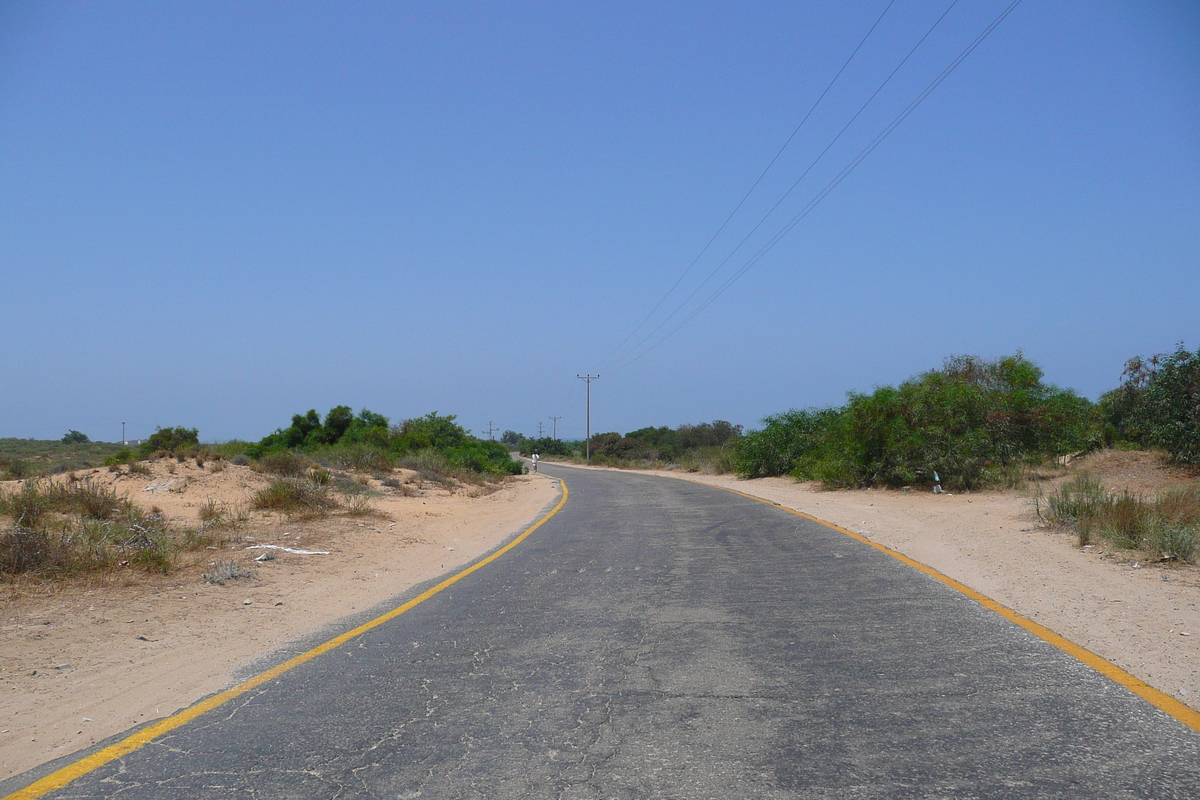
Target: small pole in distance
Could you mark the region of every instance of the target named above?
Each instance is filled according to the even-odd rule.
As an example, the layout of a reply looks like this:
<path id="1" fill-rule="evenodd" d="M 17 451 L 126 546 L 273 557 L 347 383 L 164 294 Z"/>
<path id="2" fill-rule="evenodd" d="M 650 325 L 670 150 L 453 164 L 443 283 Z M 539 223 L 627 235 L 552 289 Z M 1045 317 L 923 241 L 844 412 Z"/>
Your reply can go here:
<path id="1" fill-rule="evenodd" d="M 552 416 L 549 418 L 553 421 L 552 436 L 553 439 L 557 440 L 556 428 L 557 422 L 562 416 Z"/>

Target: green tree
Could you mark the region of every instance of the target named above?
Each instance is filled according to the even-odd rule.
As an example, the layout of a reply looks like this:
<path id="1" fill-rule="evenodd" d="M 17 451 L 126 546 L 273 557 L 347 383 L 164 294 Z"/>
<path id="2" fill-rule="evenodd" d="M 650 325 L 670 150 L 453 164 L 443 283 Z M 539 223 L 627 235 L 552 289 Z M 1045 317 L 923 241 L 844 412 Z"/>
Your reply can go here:
<path id="1" fill-rule="evenodd" d="M 161 450 L 168 451 L 178 451 L 196 448 L 199 444 L 198 428 L 176 427 L 158 428 L 139 448 L 139 453 L 148 454 Z"/>
<path id="2" fill-rule="evenodd" d="M 1200 464 L 1200 349 L 1191 354 L 1180 343 L 1172 354 L 1156 354 L 1148 359 L 1137 357 L 1127 362 L 1121 387 L 1103 396 L 1100 403 L 1111 433 L 1120 438 L 1144 445 L 1163 448 L 1177 463 Z"/>
<path id="3" fill-rule="evenodd" d="M 72 429 L 62 437 L 61 441 L 65 444 L 81 444 L 90 442 L 90 438 L 84 433 Z"/>
<path id="4" fill-rule="evenodd" d="M 399 437 L 405 440 L 414 449 L 432 448 L 442 450 L 467 444 L 469 433 L 455 422 L 456 415 L 440 415 L 435 411 L 424 416 L 406 420 L 400 425 Z"/>

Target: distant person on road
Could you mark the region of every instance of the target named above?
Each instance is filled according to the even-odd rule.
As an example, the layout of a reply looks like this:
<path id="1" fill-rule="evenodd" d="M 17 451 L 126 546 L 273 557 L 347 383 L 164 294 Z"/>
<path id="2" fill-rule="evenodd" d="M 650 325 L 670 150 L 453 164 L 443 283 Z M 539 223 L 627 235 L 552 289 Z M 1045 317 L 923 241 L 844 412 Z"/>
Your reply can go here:
<path id="1" fill-rule="evenodd" d="M 540 459 L 539 455 L 536 453 L 531 454 L 531 460 L 533 467 L 533 472 L 537 473 L 538 469 L 538 463 Z"/>

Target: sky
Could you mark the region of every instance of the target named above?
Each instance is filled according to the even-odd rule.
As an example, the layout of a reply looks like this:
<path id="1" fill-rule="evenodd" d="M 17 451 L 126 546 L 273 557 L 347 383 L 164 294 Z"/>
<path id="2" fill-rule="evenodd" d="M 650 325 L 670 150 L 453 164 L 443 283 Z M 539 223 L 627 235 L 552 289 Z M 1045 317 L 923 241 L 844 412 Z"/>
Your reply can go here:
<path id="1" fill-rule="evenodd" d="M 846 392 L 898 383 L 964 353 L 991 359 L 1021 351 L 1044 370 L 1047 381 L 1094 399 L 1117 385 L 1126 359 L 1200 345 L 1200 4 L 1178 0 L 898 0 L 722 3 L 186 2 L 0 2 L 0 437 L 55 439 L 74 428 L 102 441 L 147 437 L 158 426 L 198 427 L 202 441 L 260 438 L 309 408 L 364 407 L 398 420 L 439 411 L 481 436 L 506 430 L 584 437 L 586 375 L 591 375 L 592 432 L 724 420 L 754 428 L 767 414 L 844 402 Z"/>

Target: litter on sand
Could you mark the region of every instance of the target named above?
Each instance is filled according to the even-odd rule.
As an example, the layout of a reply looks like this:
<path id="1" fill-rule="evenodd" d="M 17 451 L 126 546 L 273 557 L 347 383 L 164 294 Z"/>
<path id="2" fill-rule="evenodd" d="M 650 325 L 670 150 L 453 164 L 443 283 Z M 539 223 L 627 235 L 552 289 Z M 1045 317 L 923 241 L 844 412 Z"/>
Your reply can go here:
<path id="1" fill-rule="evenodd" d="M 293 554 L 314 555 L 328 555 L 331 551 L 317 551 L 305 550 L 269 544 L 261 544 L 246 547 L 247 550 L 256 549 L 266 549 L 277 550 Z"/>

